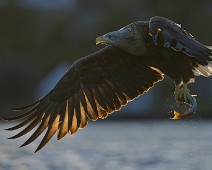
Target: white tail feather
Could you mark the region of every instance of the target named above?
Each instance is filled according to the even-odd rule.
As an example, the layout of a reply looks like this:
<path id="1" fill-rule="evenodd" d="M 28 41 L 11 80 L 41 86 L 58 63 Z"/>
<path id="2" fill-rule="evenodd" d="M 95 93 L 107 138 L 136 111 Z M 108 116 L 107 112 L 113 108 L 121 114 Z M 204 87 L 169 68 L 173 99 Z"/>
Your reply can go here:
<path id="1" fill-rule="evenodd" d="M 199 75 L 207 77 L 212 76 L 212 61 L 211 61 L 207 64 L 209 65 L 202 66 L 204 65 L 198 65 L 198 67 L 196 67 L 193 71 L 196 76 L 201 76 Z"/>

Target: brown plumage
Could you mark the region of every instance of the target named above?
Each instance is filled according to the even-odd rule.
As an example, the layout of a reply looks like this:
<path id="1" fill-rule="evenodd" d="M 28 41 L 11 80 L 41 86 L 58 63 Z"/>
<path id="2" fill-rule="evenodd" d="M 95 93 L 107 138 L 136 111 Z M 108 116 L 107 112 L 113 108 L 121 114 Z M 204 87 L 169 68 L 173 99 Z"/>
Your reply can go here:
<path id="1" fill-rule="evenodd" d="M 92 120 L 103 119 L 115 111 L 119 110 L 121 107 L 150 89 L 157 82 L 163 80 L 163 74 L 167 75 L 173 79 L 177 85 L 184 83 L 194 82 L 194 74 L 208 76 L 212 74 L 211 61 L 211 51 L 203 45 L 198 42 L 188 33 L 178 25 L 171 21 L 161 17 L 154 17 L 149 21 L 141 21 L 135 22 L 117 31 L 109 33 L 97 38 L 97 44 L 102 43 L 108 46 L 92 54 L 77 60 L 49 93 L 45 96 L 31 105 L 13 110 L 18 111 L 23 111 L 23 114 L 4 119 L 11 120 L 25 119 L 21 123 L 6 130 L 15 130 L 20 128 L 26 126 L 21 132 L 10 138 L 14 139 L 22 136 L 29 132 L 37 126 L 37 128 L 31 136 L 22 146 L 28 145 L 36 139 L 43 131 L 47 129 L 46 133 L 36 151 L 40 150 L 51 138 L 56 133 L 59 140 L 67 134 L 74 134 L 78 129 L 83 128 L 87 125 L 87 118 Z"/>

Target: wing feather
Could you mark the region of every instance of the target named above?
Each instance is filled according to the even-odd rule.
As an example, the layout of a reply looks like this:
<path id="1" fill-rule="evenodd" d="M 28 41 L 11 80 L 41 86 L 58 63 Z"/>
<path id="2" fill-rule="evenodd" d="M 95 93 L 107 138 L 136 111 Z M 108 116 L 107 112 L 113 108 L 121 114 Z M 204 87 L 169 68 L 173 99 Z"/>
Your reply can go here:
<path id="1" fill-rule="evenodd" d="M 59 130 L 57 138 L 59 140 L 65 136 L 68 132 L 68 115 L 69 117 L 68 112 L 68 107 L 67 109 L 68 105 L 68 101 L 67 100 L 65 105 L 67 106 L 61 108 L 61 111 L 59 112 L 60 116 L 59 126 Z"/>
<path id="2" fill-rule="evenodd" d="M 150 33 L 152 36 L 153 41 L 155 45 L 162 46 L 165 48 L 169 48 L 173 50 L 173 51 L 180 52 L 184 53 L 185 55 L 193 59 L 194 59 L 197 64 L 197 66 L 192 65 L 194 66 L 193 71 L 196 75 L 202 75 L 207 77 L 212 75 L 212 50 L 207 47 L 196 40 L 194 38 L 191 34 L 186 31 L 178 24 L 172 21 L 165 18 L 156 16 L 157 17 L 152 17 L 149 23 L 149 27 Z"/>
<path id="3" fill-rule="evenodd" d="M 86 104 L 87 102 L 88 115 L 89 119 L 93 120 L 97 120 L 98 116 L 98 113 L 95 100 L 93 94 L 92 90 L 88 88 L 89 89 L 85 89 L 84 92 L 85 92 Z"/>
<path id="4" fill-rule="evenodd" d="M 38 114 L 35 119 L 31 122 L 30 123 L 29 125 L 20 132 L 17 134 L 7 139 L 13 139 L 18 138 L 24 135 L 30 131 L 41 121 L 42 117 L 42 115 L 40 114 Z"/>
<path id="5" fill-rule="evenodd" d="M 35 114 L 32 115 L 27 118 L 27 119 L 15 126 L 5 129 L 6 130 L 10 131 L 18 129 L 28 124 L 34 120 L 36 116 L 37 118 L 37 115 Z"/>
<path id="6" fill-rule="evenodd" d="M 48 127 L 48 129 L 44 137 L 39 145 L 35 151 L 36 152 L 46 145 L 48 142 L 56 132 L 58 128 L 59 120 L 59 116 L 60 118 L 59 114 L 55 114 L 57 115 L 51 116 L 49 121 L 50 123 Z"/>
<path id="7" fill-rule="evenodd" d="M 50 111 L 46 111 L 44 117 L 43 116 L 42 121 L 40 125 L 39 126 L 26 142 L 25 142 L 20 146 L 22 147 L 27 145 L 34 141 L 39 135 L 41 135 L 42 132 L 47 128 L 48 124 L 51 111 L 49 110 Z"/>
<path id="8" fill-rule="evenodd" d="M 87 124 L 87 112 L 85 112 L 85 110 L 83 106 L 82 106 L 80 102 L 80 106 L 81 118 L 80 127 L 78 128 L 84 128 Z"/>
<path id="9" fill-rule="evenodd" d="M 75 94 L 75 110 L 77 122 L 77 127 L 80 127 L 81 119 L 81 115 L 80 102 L 78 95 Z"/>
<path id="10" fill-rule="evenodd" d="M 26 128 L 16 135 L 10 138 L 17 138 L 29 132 L 39 124 L 38 128 L 34 132 L 25 143 L 20 146 L 24 146 L 29 144 L 34 141 L 46 128 L 47 130 L 45 134 L 36 151 L 36 152 L 46 145 L 53 135 L 57 132 L 57 138 L 58 140 L 62 138 L 67 134 L 74 134 L 80 128 L 84 128 L 87 124 L 87 118 L 94 120 L 106 118 L 111 113 L 119 109 L 133 99 L 141 95 L 150 88 L 157 82 L 163 79 L 163 77 L 160 73 L 146 65 L 140 56 L 135 56 L 113 47 L 109 46 L 100 51 L 80 59 L 74 63 L 68 71 L 48 94 L 38 101 L 28 106 L 16 109 L 16 110 L 26 112 L 21 115 L 18 115 L 11 118 L 5 118 L 8 120 L 13 120 L 26 118 L 23 122 L 7 130 L 14 130 L 26 126 Z"/>

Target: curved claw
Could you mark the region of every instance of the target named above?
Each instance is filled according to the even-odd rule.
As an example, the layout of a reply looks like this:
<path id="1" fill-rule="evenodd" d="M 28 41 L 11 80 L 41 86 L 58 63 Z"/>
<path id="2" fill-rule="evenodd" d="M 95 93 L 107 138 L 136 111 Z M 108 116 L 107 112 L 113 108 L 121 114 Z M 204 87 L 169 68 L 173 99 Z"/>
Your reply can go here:
<path id="1" fill-rule="evenodd" d="M 178 120 L 176 119 L 181 119 L 189 116 L 193 114 L 193 112 L 194 114 L 197 108 L 197 104 L 196 100 L 192 95 L 188 94 L 186 96 L 188 100 L 188 103 L 185 103 L 190 105 L 190 108 L 186 111 L 183 113 L 182 114 L 176 111 L 174 111 L 174 117 L 171 119 Z"/>

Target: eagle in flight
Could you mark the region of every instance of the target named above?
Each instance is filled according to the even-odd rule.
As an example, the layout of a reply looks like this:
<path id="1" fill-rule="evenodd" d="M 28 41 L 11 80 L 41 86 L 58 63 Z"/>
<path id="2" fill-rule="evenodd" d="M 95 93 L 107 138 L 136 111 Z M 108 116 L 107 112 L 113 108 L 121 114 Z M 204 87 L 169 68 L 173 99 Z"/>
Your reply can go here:
<path id="1" fill-rule="evenodd" d="M 124 27 L 117 31 L 110 32 L 102 36 L 96 37 L 96 44 L 105 44 L 104 48 L 90 55 L 81 58 L 74 62 L 70 68 L 49 93 L 34 103 L 24 107 L 13 109 L 15 111 L 21 111 L 24 113 L 8 118 L 4 118 L 7 120 L 13 120 L 24 119 L 21 123 L 6 130 L 15 130 L 20 128 L 26 126 L 23 130 L 9 139 L 14 139 L 22 136 L 29 132 L 37 126 L 38 126 L 26 142 L 21 145 L 21 147 L 29 144 L 33 141 L 46 130 L 43 138 L 35 152 L 43 148 L 57 131 L 57 140 L 62 138 L 67 134 L 73 135 L 77 130 L 86 126 L 88 119 L 95 121 L 99 118 L 104 119 L 110 114 L 120 109 L 130 101 L 140 96 L 154 86 L 155 83 L 163 80 L 164 74 L 174 80 L 175 86 L 175 100 L 178 105 L 189 104 L 189 108 L 186 112 L 182 114 L 175 112 L 174 119 L 179 119 L 188 116 L 194 112 L 196 108 L 196 101 L 187 88 L 187 83 L 193 83 L 196 76 L 201 75 L 207 77 L 212 76 L 212 50 L 208 48 L 196 40 L 191 34 L 186 31 L 178 24 L 166 18 L 156 16 L 147 21 L 140 21 L 134 22 Z"/>

